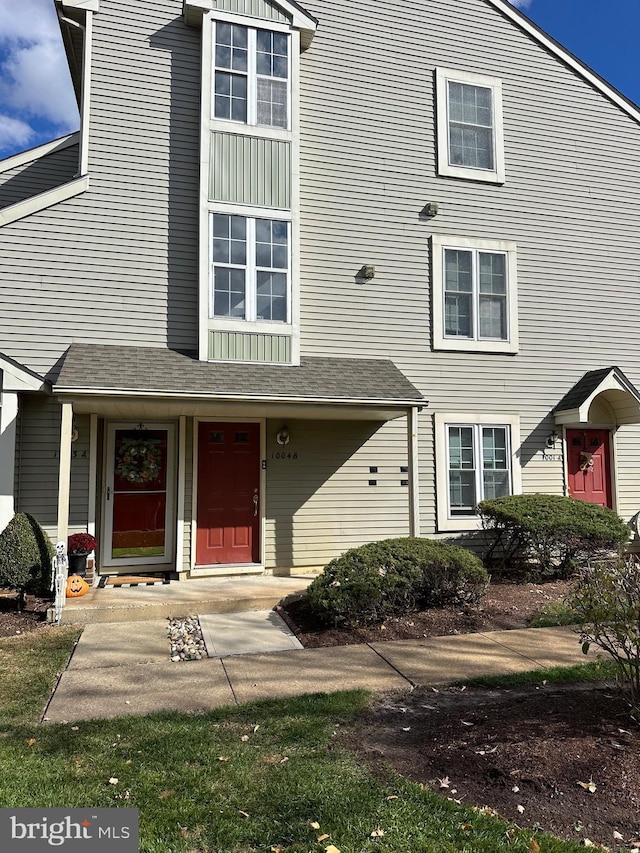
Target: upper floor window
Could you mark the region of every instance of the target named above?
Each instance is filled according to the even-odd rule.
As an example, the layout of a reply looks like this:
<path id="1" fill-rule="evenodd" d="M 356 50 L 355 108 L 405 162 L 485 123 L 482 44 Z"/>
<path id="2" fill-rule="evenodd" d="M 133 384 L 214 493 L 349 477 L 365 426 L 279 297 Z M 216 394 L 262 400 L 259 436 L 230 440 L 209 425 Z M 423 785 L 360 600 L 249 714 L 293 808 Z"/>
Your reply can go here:
<path id="1" fill-rule="evenodd" d="M 289 82 L 290 78 L 289 47 L 289 36 L 284 32 L 270 31 L 217 21 L 215 25 L 214 98 L 213 113 L 215 118 L 248 124 L 286 129 L 289 125 Z"/>
<path id="2" fill-rule="evenodd" d="M 503 142 L 502 99 L 501 81 L 495 79 L 462 72 L 437 69 L 438 170 L 440 175 L 476 180 L 503 183 L 505 176 Z"/>
<path id="3" fill-rule="evenodd" d="M 466 238 L 435 236 L 432 238 L 433 254 L 432 264 L 433 270 L 433 341 L 435 349 L 495 352 L 516 352 L 518 348 L 516 272 L 516 248 L 514 243 L 505 241 L 491 241 Z"/>
<path id="4" fill-rule="evenodd" d="M 289 224 L 285 221 L 214 213 L 212 217 L 212 236 L 213 252 L 210 309 L 210 317 L 240 320 L 288 322 L 289 307 Z"/>

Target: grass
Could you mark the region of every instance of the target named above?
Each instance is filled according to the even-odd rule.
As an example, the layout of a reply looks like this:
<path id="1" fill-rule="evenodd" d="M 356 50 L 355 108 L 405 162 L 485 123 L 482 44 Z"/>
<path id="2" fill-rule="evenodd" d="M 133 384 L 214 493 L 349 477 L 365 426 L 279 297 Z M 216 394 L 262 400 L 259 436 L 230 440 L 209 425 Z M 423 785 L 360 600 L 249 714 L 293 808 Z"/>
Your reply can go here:
<path id="1" fill-rule="evenodd" d="M 618 670 L 613 660 L 599 660 L 571 666 L 558 666 L 519 673 L 480 677 L 462 682 L 455 686 L 480 687 L 491 687 L 508 689 L 514 687 L 528 685 L 573 684 L 589 682 L 615 681 Z"/>
<path id="2" fill-rule="evenodd" d="M 561 626 L 574 625 L 578 620 L 576 614 L 568 605 L 561 601 L 557 602 L 552 602 L 546 605 L 535 614 L 530 623 L 530 627 L 535 628 Z"/>
<path id="3" fill-rule="evenodd" d="M 0 642 L 0 803 L 5 807 L 136 807 L 140 810 L 141 853 L 323 853 L 331 843 L 342 853 L 489 853 L 502 850 L 523 853 L 539 848 L 544 853 L 578 853 L 580 846 L 534 832 L 518 830 L 491 815 L 452 803 L 390 772 L 372 775 L 356 758 L 341 748 L 336 734 L 355 722 L 368 706 L 369 694 L 357 692 L 309 696 L 230 708 L 200 715 L 166 714 L 93 721 L 70 725 L 37 725 L 37 718 L 77 636 L 77 630 L 61 628 Z M 379 828 L 385 835 L 372 836 Z"/>

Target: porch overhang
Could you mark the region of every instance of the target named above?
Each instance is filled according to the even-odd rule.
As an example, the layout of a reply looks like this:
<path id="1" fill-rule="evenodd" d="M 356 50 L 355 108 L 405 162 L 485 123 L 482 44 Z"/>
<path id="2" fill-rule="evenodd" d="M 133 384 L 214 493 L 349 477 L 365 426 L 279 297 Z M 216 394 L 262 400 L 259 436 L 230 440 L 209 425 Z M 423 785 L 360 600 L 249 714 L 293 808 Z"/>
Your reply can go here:
<path id="1" fill-rule="evenodd" d="M 556 425 L 569 425 L 588 424 L 590 407 L 597 397 L 604 400 L 611 411 L 615 426 L 640 423 L 640 393 L 617 366 L 588 372 L 582 377 L 553 410 Z"/>
<path id="2" fill-rule="evenodd" d="M 428 401 L 390 360 L 305 357 L 298 366 L 212 362 L 201 362 L 188 355 L 165 349 L 95 345 L 73 344 L 69 349 L 53 390 L 58 397 L 73 403 L 74 412 L 121 418 L 171 418 L 183 416 L 206 416 L 365 420 L 384 421 L 406 416 L 408 409 L 425 407 Z"/>

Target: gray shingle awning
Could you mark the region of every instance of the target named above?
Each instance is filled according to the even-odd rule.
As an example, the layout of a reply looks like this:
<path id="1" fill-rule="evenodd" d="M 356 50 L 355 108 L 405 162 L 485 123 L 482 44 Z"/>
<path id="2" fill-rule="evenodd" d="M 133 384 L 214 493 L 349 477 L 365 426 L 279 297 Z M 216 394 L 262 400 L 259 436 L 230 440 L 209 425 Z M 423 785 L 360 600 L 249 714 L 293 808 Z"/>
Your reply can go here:
<path id="1" fill-rule="evenodd" d="M 589 409 L 595 398 L 601 395 L 609 404 L 614 413 L 617 425 L 640 423 L 640 393 L 619 368 L 614 366 L 587 372 L 563 398 L 553 410 L 556 424 L 589 423 Z"/>
<path id="2" fill-rule="evenodd" d="M 54 387 L 54 393 L 77 397 L 81 395 L 171 398 L 184 398 L 213 401 L 276 402 L 347 405 L 360 405 L 399 408 L 422 406 L 428 403 L 416 388 L 390 360 L 317 357 L 303 357 L 299 366 L 242 363 L 202 362 L 188 355 L 162 348 L 115 346 L 86 344 L 71 344 Z"/>

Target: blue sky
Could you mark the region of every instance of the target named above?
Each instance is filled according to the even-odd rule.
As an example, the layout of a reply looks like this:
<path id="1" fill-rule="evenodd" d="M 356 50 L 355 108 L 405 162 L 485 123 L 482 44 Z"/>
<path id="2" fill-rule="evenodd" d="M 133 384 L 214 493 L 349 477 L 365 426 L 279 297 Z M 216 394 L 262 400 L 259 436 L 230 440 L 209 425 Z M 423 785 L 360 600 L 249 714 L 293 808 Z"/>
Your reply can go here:
<path id="1" fill-rule="evenodd" d="M 0 0 L 0 159 L 67 133 L 78 128 L 78 115 L 63 54 L 52 0 Z M 640 105 L 640 0 L 510 0 L 534 21 L 634 102 Z"/>

